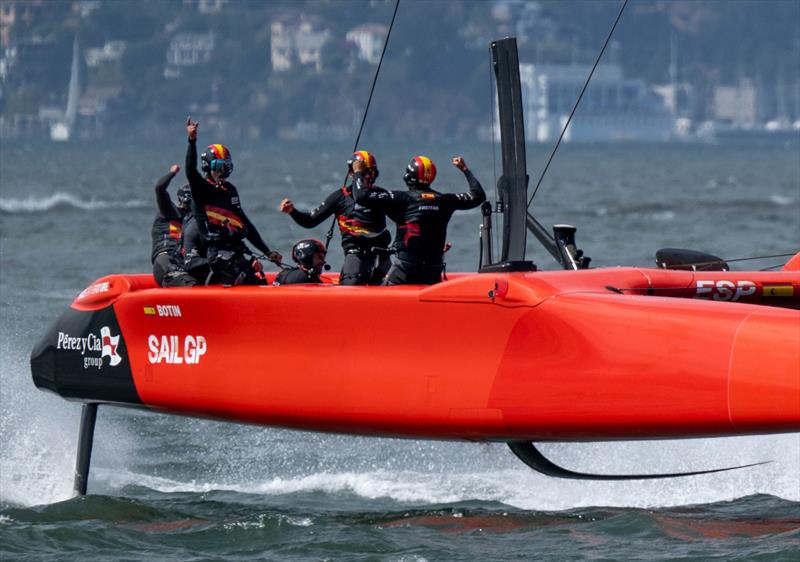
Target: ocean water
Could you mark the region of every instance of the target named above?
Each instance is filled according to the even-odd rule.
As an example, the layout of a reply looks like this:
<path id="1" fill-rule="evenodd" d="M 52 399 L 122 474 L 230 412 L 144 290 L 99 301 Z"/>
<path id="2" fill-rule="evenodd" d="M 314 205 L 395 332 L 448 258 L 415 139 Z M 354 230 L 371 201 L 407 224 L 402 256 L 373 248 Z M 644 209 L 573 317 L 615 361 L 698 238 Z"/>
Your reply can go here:
<path id="1" fill-rule="evenodd" d="M 27 360 L 34 343 L 80 290 L 105 273 L 148 271 L 154 183 L 174 162 L 182 165 L 184 146 L 179 126 L 175 145 L 3 144 L 0 156 L 0 557 L 4 560 L 389 560 L 800 560 L 800 434 L 702 440 L 542 445 L 544 453 L 570 469 L 600 472 L 664 472 L 773 461 L 767 465 L 725 473 L 661 481 L 591 482 L 552 479 L 528 470 L 503 445 L 383 439 L 309 433 L 231 424 L 111 407 L 100 407 L 88 497 L 71 497 L 80 405 L 34 389 Z M 597 265 L 651 265 L 658 247 L 683 247 L 710 252 L 728 259 L 792 253 L 800 249 L 800 142 L 740 143 L 733 145 L 564 145 L 531 208 L 544 225 L 567 222 L 578 226 L 578 243 Z M 284 195 L 308 209 L 341 184 L 347 145 L 254 145 L 230 142 L 237 169 L 233 175 L 247 211 L 269 244 L 287 255 L 293 241 L 310 234 L 324 239 L 327 225 L 305 232 L 276 210 Z M 463 190 L 465 182 L 447 160 L 460 150 L 493 200 L 496 169 L 490 144 L 463 147 L 382 145 L 377 142 L 364 146 L 377 154 L 382 186 L 400 189 L 404 165 L 414 153 L 428 154 L 439 166 L 438 189 Z M 449 271 L 476 270 L 478 212 L 458 214 L 450 224 Z M 535 183 L 549 147 L 530 147 L 527 167 Z M 528 255 L 544 268 L 556 268 L 549 256 L 530 239 Z M 759 269 L 781 264 L 786 257 L 734 263 L 737 269 Z M 336 238 L 330 260 L 335 269 L 342 264 Z"/>

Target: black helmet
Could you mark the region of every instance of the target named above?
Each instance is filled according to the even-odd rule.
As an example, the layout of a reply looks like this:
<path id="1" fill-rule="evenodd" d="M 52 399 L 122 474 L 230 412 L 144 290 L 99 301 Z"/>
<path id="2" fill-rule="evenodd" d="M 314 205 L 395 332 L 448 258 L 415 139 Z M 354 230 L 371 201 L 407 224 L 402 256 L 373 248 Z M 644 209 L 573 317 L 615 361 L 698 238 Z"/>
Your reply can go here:
<path id="1" fill-rule="evenodd" d="M 411 159 L 408 165 L 404 176 L 404 180 L 408 187 L 414 188 L 418 187 L 422 187 L 426 188 L 432 184 L 436 177 L 436 167 L 431 159 L 425 156 L 417 156 Z"/>
<path id="2" fill-rule="evenodd" d="M 379 174 L 376 160 L 373 154 L 364 150 L 359 150 L 354 152 L 350 160 L 347 161 L 349 172 L 352 173 L 353 171 L 352 165 L 355 160 L 359 160 L 365 163 L 367 170 L 371 171 L 373 180 L 378 178 Z"/>
<path id="3" fill-rule="evenodd" d="M 327 251 L 324 244 L 320 241 L 316 239 L 304 239 L 297 242 L 292 249 L 292 257 L 294 261 L 307 270 L 320 273 L 325 265 L 325 259 Z"/>
<path id="4" fill-rule="evenodd" d="M 178 189 L 176 194 L 178 203 L 178 209 L 182 212 L 187 212 L 191 209 L 192 198 L 190 186 L 187 183 Z"/>
<path id="5" fill-rule="evenodd" d="M 233 164 L 231 154 L 226 146 L 219 144 L 212 144 L 207 147 L 206 151 L 201 154 L 201 168 L 204 173 L 209 174 L 213 171 L 218 173 L 219 177 L 226 178 L 233 172 Z"/>

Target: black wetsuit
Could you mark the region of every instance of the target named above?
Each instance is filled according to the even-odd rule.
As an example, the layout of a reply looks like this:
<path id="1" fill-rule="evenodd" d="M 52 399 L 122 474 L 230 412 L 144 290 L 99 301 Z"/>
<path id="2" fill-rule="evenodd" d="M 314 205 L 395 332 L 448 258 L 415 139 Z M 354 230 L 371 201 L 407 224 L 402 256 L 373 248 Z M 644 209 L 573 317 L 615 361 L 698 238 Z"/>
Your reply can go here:
<path id="1" fill-rule="evenodd" d="M 443 256 L 448 222 L 455 211 L 478 207 L 486 198 L 483 187 L 468 169 L 464 173 L 469 185 L 469 191 L 455 194 L 438 192 L 428 189 L 380 192 L 365 188 L 362 174 L 356 173 L 354 199 L 360 204 L 384 211 L 397 225 L 394 247 L 398 261 L 393 265 L 386 278 L 386 284 L 432 284 L 440 281 L 443 268 Z"/>
<path id="2" fill-rule="evenodd" d="M 204 284 L 210 271 L 208 264 L 206 246 L 202 233 L 197 220 L 191 213 L 183 221 L 182 239 L 183 245 L 183 266 L 184 270 L 195 278 L 199 283 Z"/>
<path id="3" fill-rule="evenodd" d="M 255 274 L 251 260 L 246 257 L 248 251 L 243 239 L 249 240 L 261 253 L 268 254 L 272 252 L 242 209 L 237 189 L 234 185 L 226 181 L 216 184 L 209 178 L 204 178 L 197 170 L 197 156 L 196 141 L 190 139 L 188 143 L 185 166 L 186 175 L 192 192 L 192 209 L 205 243 L 208 263 L 212 273 L 212 282 L 227 284 L 261 284 L 262 280 Z"/>
<path id="4" fill-rule="evenodd" d="M 316 284 L 323 283 L 318 273 L 311 271 L 306 271 L 298 267 L 283 269 L 276 277 L 272 285 L 303 284 Z"/>
<path id="5" fill-rule="evenodd" d="M 172 201 L 167 191 L 169 184 L 174 176 L 171 172 L 158 180 L 155 187 L 155 193 L 158 211 L 151 230 L 152 246 L 151 261 L 153 265 L 153 275 L 159 286 L 169 287 L 176 286 L 189 286 L 197 284 L 183 269 L 182 247 L 181 243 L 183 226 L 183 217 Z"/>
<path id="6" fill-rule="evenodd" d="M 318 206 L 310 212 L 305 212 L 294 209 L 289 214 L 296 223 L 305 228 L 313 228 L 334 214 L 340 230 L 345 257 L 340 277 L 340 285 L 349 285 L 380 284 L 391 264 L 386 253 L 375 252 L 374 248 L 388 248 L 391 242 L 391 236 L 386 227 L 385 215 L 383 211 L 356 204 L 349 187 L 344 187 L 333 192 Z M 378 187 L 371 187 L 374 191 L 386 192 Z"/>

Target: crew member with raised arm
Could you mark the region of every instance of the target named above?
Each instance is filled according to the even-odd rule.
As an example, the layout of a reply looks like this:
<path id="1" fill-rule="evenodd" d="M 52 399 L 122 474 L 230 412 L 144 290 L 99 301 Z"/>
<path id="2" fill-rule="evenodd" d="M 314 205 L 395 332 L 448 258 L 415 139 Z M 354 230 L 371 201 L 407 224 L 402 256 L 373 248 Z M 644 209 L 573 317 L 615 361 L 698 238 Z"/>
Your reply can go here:
<path id="1" fill-rule="evenodd" d="M 396 222 L 397 227 L 394 244 L 397 259 L 387 275 L 384 284 L 388 285 L 407 284 L 433 284 L 440 282 L 444 266 L 443 255 L 445 250 L 447 225 L 454 211 L 478 207 L 486 198 L 484 190 L 467 166 L 462 156 L 452 158 L 452 164 L 462 171 L 469 185 L 469 191 L 461 193 L 440 193 L 430 188 L 436 176 L 436 167 L 430 159 L 424 156 L 415 156 L 407 167 L 404 177 L 409 191 L 376 191 L 368 188 L 369 177 L 364 175 L 365 166 L 362 162 L 354 161 L 354 199 L 359 204 L 383 211 Z"/>
<path id="2" fill-rule="evenodd" d="M 298 210 L 290 199 L 284 198 L 280 204 L 280 210 L 288 215 L 299 225 L 305 228 L 314 228 L 334 214 L 341 233 L 342 247 L 345 255 L 339 283 L 343 285 L 380 285 L 391 265 L 387 250 L 391 242 L 391 236 L 386 227 L 384 211 L 356 204 L 353 198 L 351 186 L 344 186 L 330 194 L 322 203 L 310 212 Z M 350 169 L 349 176 L 353 177 L 353 162 L 362 162 L 365 167 L 362 173 L 369 181 L 365 188 L 378 192 L 386 192 L 382 188 L 372 185 L 379 174 L 375 157 L 368 151 L 360 150 L 355 152 L 348 162 Z"/>
<path id="3" fill-rule="evenodd" d="M 283 257 L 269 248 L 243 210 L 236 187 L 227 180 L 234 168 L 229 149 L 220 144 L 210 144 L 201 156 L 203 176 L 197 171 L 197 151 L 196 144 L 198 123 L 187 118 L 188 144 L 186 158 L 186 174 L 192 192 L 194 216 L 205 240 L 208 263 L 211 271 L 210 281 L 225 284 L 259 284 L 263 282 L 257 274 L 262 269 L 259 261 L 245 257 L 249 252 L 243 240 L 249 241 L 272 262 L 279 263 Z"/>
<path id="4" fill-rule="evenodd" d="M 163 287 L 192 286 L 196 284 L 195 280 L 184 271 L 182 254 L 182 234 L 185 217 L 190 216 L 191 204 L 191 197 L 187 187 L 178 190 L 178 207 L 173 203 L 167 191 L 168 185 L 181 168 L 176 164 L 172 164 L 169 172 L 158 180 L 155 186 L 155 194 L 158 212 L 154 220 L 151 233 L 152 241 L 151 261 L 153 266 L 153 274 L 158 285 Z"/>

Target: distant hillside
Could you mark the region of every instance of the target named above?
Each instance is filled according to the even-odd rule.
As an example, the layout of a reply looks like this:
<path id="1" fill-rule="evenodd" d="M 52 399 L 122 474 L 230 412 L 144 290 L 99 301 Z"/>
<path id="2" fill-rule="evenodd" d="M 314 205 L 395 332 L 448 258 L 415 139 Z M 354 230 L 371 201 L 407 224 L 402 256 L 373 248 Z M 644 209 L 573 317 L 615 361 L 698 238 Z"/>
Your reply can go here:
<path id="1" fill-rule="evenodd" d="M 103 135 L 143 134 L 168 137 L 187 112 L 202 118 L 207 125 L 234 135 L 257 138 L 350 137 L 362 112 L 376 64 L 366 59 L 370 41 L 381 39 L 380 27 L 362 28 L 363 45 L 347 34 L 363 24 L 388 25 L 394 0 L 307 0 L 266 2 L 247 0 L 101 0 L 74 2 L 59 0 L 2 1 L 4 8 L 14 8 L 16 19 L 3 24 L 3 57 L 0 66 L 0 116 L 37 115 L 42 107 L 64 107 L 72 40 L 78 32 L 85 57 L 82 114 Z M 402 0 L 377 90 L 369 126 L 381 136 L 446 140 L 474 136 L 475 128 L 489 122 L 490 93 L 487 43 L 494 37 L 518 36 L 522 61 L 544 63 L 592 62 L 621 4 L 615 0 L 456 2 Z M 675 62 L 673 77 L 707 96 L 713 86 L 747 79 L 764 85 L 783 84 L 789 91 L 800 79 L 800 3 L 796 0 L 743 0 L 727 2 L 712 0 L 637 0 L 630 2 L 608 56 L 623 66 L 626 75 L 640 77 L 653 84 L 670 80 L 670 58 Z M 276 38 L 285 44 L 285 56 L 276 63 Z M 706 107 L 701 103 L 696 110 L 700 119 Z"/>

